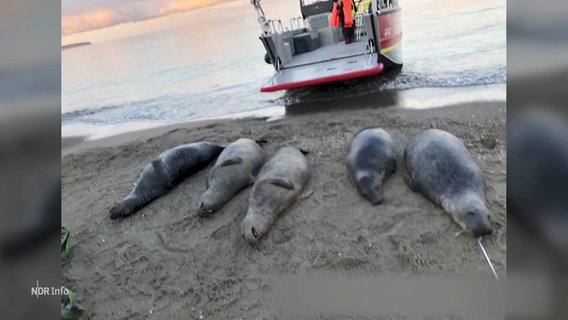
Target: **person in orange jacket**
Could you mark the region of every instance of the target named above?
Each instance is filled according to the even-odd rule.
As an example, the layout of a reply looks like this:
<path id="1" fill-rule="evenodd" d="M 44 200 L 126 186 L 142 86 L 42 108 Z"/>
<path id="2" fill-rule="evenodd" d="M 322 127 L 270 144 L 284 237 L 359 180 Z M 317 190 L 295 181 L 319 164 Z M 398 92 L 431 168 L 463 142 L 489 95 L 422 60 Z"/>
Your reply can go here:
<path id="1" fill-rule="evenodd" d="M 355 28 L 354 24 L 353 15 L 354 9 L 352 4 L 352 0 L 334 0 L 331 14 L 330 23 L 331 27 L 342 27 L 343 33 L 345 40 L 346 45 L 355 41 Z"/>

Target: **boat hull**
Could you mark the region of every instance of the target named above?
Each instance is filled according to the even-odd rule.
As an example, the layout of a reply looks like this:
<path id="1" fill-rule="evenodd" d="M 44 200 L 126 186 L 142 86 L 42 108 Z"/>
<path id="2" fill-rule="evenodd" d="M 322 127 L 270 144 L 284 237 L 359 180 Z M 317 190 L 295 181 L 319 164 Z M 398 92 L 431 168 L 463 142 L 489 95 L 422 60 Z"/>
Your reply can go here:
<path id="1" fill-rule="evenodd" d="M 380 50 L 379 61 L 383 63 L 387 69 L 396 66 L 402 66 L 403 62 L 402 57 L 402 34 L 401 11 L 399 7 L 395 9 L 391 9 L 380 13 L 377 18 L 379 27 Z"/>
<path id="2" fill-rule="evenodd" d="M 363 77 L 374 75 L 381 73 L 384 68 L 384 64 L 377 61 L 377 54 L 371 55 L 364 55 L 328 61 L 310 65 L 303 66 L 302 68 L 294 68 L 282 70 L 274 76 L 265 84 L 260 89 L 261 92 L 270 92 L 297 88 Z"/>

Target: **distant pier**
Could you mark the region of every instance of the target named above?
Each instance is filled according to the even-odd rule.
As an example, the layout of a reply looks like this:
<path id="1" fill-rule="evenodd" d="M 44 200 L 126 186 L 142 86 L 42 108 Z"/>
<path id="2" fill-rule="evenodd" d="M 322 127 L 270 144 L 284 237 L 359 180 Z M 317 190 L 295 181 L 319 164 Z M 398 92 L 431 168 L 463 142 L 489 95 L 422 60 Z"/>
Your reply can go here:
<path id="1" fill-rule="evenodd" d="M 80 43 L 75 43 L 62 46 L 63 51 L 65 49 L 67 49 L 74 48 L 88 45 L 92 45 L 92 43 L 90 42 L 78 42 Z"/>

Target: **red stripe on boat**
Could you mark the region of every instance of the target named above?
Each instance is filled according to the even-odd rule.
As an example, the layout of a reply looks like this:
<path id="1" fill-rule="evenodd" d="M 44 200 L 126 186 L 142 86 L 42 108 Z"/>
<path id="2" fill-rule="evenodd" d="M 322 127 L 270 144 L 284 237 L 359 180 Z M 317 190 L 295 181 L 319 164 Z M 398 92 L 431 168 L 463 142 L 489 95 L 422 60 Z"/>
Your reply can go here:
<path id="1" fill-rule="evenodd" d="M 388 38 L 383 41 L 380 41 L 381 50 L 382 49 L 384 49 L 389 48 L 398 43 L 399 43 L 402 38 L 402 34 L 401 34 L 396 35 L 396 36 Z"/>
<path id="2" fill-rule="evenodd" d="M 383 63 L 379 63 L 376 67 L 369 69 L 365 70 L 361 70 L 343 74 L 301 81 L 285 83 L 272 86 L 263 86 L 260 88 L 260 92 L 270 92 L 290 89 L 321 84 L 326 83 L 340 81 L 355 78 L 368 76 L 378 74 L 382 72 L 384 67 Z"/>

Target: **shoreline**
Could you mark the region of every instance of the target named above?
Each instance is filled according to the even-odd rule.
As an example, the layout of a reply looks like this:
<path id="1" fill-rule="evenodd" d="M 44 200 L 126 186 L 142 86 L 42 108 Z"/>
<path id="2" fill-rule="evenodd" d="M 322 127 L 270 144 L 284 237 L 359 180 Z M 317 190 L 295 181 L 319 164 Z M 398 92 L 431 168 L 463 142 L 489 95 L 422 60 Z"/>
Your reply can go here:
<path id="1" fill-rule="evenodd" d="M 331 114 L 339 112 L 348 112 L 349 110 L 337 111 L 333 105 L 327 104 L 328 111 L 324 110 L 318 110 L 317 106 L 310 110 L 309 108 L 279 117 L 255 116 L 251 116 L 240 118 L 234 118 L 229 115 L 216 118 L 198 119 L 178 123 L 158 125 L 147 128 L 119 133 L 97 139 L 89 140 L 87 135 L 80 136 L 69 136 L 61 138 L 62 151 L 62 155 L 78 152 L 86 149 L 112 147 L 130 143 L 163 135 L 182 129 L 190 130 L 205 126 L 220 125 L 230 123 L 242 123 L 250 121 L 272 122 L 276 123 L 286 119 L 309 116 L 311 114 L 315 114 L 328 112 Z M 381 109 L 391 108 L 403 113 L 437 113 L 433 110 L 441 110 L 440 113 L 450 113 L 452 109 L 478 105 L 478 104 L 493 105 L 499 105 L 507 103 L 498 99 L 497 101 L 488 101 L 468 102 L 452 105 L 426 109 L 407 109 L 393 106 L 387 107 L 381 107 Z"/>
<path id="2" fill-rule="evenodd" d="M 384 107 L 397 106 L 401 109 L 410 110 L 419 110 L 434 109 L 470 103 L 483 102 L 506 102 L 506 84 L 492 84 L 479 86 L 465 87 L 415 88 L 404 90 L 388 90 L 370 93 L 359 96 L 329 100 L 303 101 L 285 106 L 272 106 L 264 108 L 216 116 L 197 118 L 175 123 L 155 122 L 120 123 L 120 124 L 100 126 L 71 124 L 62 126 L 62 145 L 66 146 L 75 145 L 78 137 L 82 137 L 85 141 L 92 141 L 115 137 L 128 133 L 156 129 L 162 127 L 174 127 L 186 123 L 196 123 L 204 121 L 214 121 L 237 120 L 251 118 L 255 119 L 270 118 L 278 119 L 303 114 L 311 114 L 315 112 L 340 111 L 346 109 L 344 104 L 358 104 L 357 108 L 347 107 L 353 109 L 375 107 L 379 108 Z M 80 134 L 80 133 L 92 131 L 90 134 Z"/>

